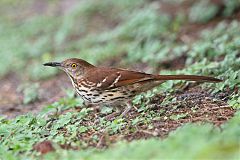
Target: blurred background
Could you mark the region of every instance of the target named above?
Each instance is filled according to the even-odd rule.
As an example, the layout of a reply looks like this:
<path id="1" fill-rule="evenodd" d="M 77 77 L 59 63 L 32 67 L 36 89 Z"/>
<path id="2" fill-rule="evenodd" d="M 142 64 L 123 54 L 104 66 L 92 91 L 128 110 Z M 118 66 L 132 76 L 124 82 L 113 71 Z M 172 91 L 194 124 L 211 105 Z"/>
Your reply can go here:
<path id="1" fill-rule="evenodd" d="M 127 68 L 153 73 L 158 73 L 162 70 L 171 70 L 182 69 L 197 62 L 202 63 L 199 68 L 191 69 L 187 73 L 200 73 L 199 69 L 210 61 L 221 61 L 227 53 L 226 50 L 229 46 L 224 46 L 229 39 L 234 39 L 238 45 L 231 48 L 239 47 L 240 42 L 239 37 L 235 37 L 239 32 L 239 21 L 240 15 L 239 8 L 240 4 L 239 0 L 130 0 L 119 0 L 121 1 L 107 0 L 102 1 L 94 0 L 40 0 L 42 1 L 30 0 L 17 1 L 11 0 L 1 0 L 0 5 L 0 91 L 0 113 L 14 115 L 18 112 L 21 113 L 25 111 L 34 110 L 65 95 L 63 88 L 69 88 L 69 83 L 66 76 L 59 75 L 59 70 L 43 67 L 42 63 L 50 61 L 61 61 L 67 58 L 73 57 L 82 58 L 94 64 L 108 66 Z M 202 32 L 204 29 L 217 28 L 215 32 Z M 228 29 L 231 33 L 225 34 Z M 216 73 L 221 74 L 227 70 Z M 211 72 L 206 69 L 204 72 Z M 21 107 L 29 105 L 30 108 L 26 107 Z M 220 39 L 215 41 L 215 37 Z M 216 44 L 211 45 L 212 41 Z"/>

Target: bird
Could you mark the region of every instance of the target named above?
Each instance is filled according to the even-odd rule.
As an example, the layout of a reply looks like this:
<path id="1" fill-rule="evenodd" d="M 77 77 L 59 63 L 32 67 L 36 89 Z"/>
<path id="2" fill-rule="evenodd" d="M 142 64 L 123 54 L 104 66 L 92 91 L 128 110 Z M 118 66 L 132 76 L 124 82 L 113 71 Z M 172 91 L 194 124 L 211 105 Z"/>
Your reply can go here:
<path id="1" fill-rule="evenodd" d="M 212 77 L 196 75 L 163 75 L 151 74 L 125 69 L 105 67 L 101 67 L 95 66 L 82 59 L 74 58 L 70 58 L 60 62 L 52 62 L 44 63 L 43 66 L 57 67 L 64 71 L 68 75 L 75 90 L 78 95 L 84 100 L 86 104 L 103 106 L 104 105 L 112 106 L 115 105 L 120 106 L 125 104 L 125 108 L 121 115 L 122 117 L 126 115 L 132 107 L 131 100 L 137 95 L 143 92 L 150 90 L 155 87 L 168 80 L 185 80 L 189 81 L 212 82 L 220 82 L 223 80 Z"/>

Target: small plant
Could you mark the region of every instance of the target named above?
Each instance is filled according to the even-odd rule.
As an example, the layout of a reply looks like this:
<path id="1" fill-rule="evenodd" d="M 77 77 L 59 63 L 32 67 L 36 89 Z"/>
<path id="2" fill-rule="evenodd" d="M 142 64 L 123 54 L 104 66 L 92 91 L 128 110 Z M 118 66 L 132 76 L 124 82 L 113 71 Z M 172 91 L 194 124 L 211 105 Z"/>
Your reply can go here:
<path id="1" fill-rule="evenodd" d="M 37 83 L 33 83 L 35 84 L 27 84 L 19 87 L 18 90 L 22 92 L 23 94 L 23 104 L 28 104 L 33 102 L 37 100 L 38 100 L 39 96 L 39 84 Z"/>
<path id="2" fill-rule="evenodd" d="M 219 9 L 218 6 L 211 3 L 210 2 L 209 0 L 199 0 L 201 1 L 196 1 L 196 2 L 191 8 L 189 15 L 189 20 L 192 22 L 196 22 L 205 23 L 212 19 L 217 14 Z"/>

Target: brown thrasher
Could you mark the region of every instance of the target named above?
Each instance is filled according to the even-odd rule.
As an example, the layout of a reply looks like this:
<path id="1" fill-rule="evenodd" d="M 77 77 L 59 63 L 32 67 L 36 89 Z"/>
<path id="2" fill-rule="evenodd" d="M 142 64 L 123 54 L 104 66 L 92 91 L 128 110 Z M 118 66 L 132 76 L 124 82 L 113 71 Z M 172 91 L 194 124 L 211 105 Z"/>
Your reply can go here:
<path id="1" fill-rule="evenodd" d="M 112 68 L 97 67 L 81 59 L 71 58 L 59 63 L 60 62 L 53 62 L 45 63 L 44 66 L 58 67 L 67 73 L 67 74 L 71 80 L 73 86 L 78 94 L 89 104 L 95 104 L 102 105 L 100 104 L 111 105 L 117 105 L 125 103 L 128 106 L 122 114 L 123 117 L 131 108 L 130 100 L 136 95 L 142 92 L 149 90 L 158 85 L 168 80 L 184 80 L 193 81 L 216 82 L 221 82 L 222 80 L 211 77 L 192 75 L 156 75 L 122 69 Z"/>

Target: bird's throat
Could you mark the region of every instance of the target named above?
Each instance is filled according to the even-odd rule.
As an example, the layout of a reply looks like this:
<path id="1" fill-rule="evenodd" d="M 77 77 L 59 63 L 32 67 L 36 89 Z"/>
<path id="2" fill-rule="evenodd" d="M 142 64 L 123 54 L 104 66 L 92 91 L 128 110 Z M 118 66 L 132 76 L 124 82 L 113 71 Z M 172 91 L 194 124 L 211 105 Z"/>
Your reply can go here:
<path id="1" fill-rule="evenodd" d="M 73 76 L 68 73 L 67 74 L 71 81 L 74 88 L 78 86 L 77 81 Z"/>

